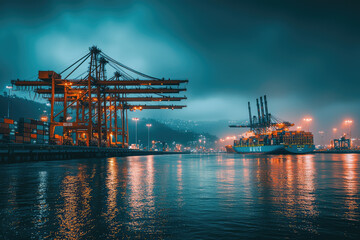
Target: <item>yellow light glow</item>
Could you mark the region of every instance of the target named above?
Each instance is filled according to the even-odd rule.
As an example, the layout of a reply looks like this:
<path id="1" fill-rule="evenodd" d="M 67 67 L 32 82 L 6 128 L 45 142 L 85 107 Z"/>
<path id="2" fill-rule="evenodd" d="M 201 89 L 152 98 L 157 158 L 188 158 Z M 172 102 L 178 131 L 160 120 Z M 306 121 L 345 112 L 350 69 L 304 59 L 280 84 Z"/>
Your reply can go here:
<path id="1" fill-rule="evenodd" d="M 41 119 L 41 121 L 46 122 L 48 121 L 48 117 L 46 116 L 42 116 Z"/>

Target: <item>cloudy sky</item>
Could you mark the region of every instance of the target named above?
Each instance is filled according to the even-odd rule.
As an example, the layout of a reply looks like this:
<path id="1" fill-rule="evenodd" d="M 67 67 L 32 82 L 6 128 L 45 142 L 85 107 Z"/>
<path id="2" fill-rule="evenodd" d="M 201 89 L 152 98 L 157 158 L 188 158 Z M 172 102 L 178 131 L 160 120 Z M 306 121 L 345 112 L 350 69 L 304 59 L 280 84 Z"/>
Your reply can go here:
<path id="1" fill-rule="evenodd" d="M 58 1 L 2 1 L 0 3 L 0 41 L 1 45 L 0 64 L 1 90 L 13 79 L 33 79 L 39 69 L 60 71 L 87 52 L 89 46 L 96 45 L 104 52 L 123 63 L 151 76 L 179 79 L 189 79 L 187 109 L 176 111 L 158 111 L 143 112 L 138 115 L 197 120 L 242 119 L 247 118 L 247 101 L 264 94 L 268 95 L 270 111 L 275 115 L 298 123 L 306 116 L 314 117 L 313 130 L 331 131 L 331 127 L 340 127 L 345 117 L 355 120 L 354 131 L 360 118 L 360 29 L 360 1 L 280 1 L 276 0 L 222 1 L 168 1 L 72 1 L 68 0 Z"/>

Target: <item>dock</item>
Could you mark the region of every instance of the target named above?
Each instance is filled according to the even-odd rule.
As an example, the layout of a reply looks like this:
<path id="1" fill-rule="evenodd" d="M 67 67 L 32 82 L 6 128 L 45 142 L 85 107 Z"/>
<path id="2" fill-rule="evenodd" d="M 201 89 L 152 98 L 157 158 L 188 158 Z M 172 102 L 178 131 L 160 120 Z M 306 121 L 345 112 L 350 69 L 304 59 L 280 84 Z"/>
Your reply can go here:
<path id="1" fill-rule="evenodd" d="M 327 154 L 325 153 L 332 154 L 360 154 L 360 150 L 354 149 L 340 150 L 330 149 L 328 150 L 315 150 L 314 153 L 323 153 Z"/>
<path id="2" fill-rule="evenodd" d="M 185 154 L 189 152 L 177 152 L 155 151 L 146 151 L 133 149 L 101 147 L 71 146 L 50 145 L 30 144 L 0 144 L 0 163 L 13 163 L 37 161 L 64 160 L 76 159 L 91 158 L 123 157 L 128 156 L 158 155 L 171 154 Z"/>

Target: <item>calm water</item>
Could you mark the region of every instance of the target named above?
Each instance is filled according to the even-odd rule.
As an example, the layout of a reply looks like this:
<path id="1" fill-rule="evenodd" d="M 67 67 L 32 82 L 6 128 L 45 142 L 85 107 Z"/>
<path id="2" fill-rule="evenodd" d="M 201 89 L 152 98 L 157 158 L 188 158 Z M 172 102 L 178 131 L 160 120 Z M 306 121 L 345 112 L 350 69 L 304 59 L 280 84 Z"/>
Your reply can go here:
<path id="1" fill-rule="evenodd" d="M 156 239 L 200 239 L 279 238 L 349 238 L 360 239 L 360 155 L 337 155 L 263 156 L 223 155 L 178 155 L 59 161 L 0 165 L 0 239 L 65 239 L 108 239 L 121 238 Z"/>

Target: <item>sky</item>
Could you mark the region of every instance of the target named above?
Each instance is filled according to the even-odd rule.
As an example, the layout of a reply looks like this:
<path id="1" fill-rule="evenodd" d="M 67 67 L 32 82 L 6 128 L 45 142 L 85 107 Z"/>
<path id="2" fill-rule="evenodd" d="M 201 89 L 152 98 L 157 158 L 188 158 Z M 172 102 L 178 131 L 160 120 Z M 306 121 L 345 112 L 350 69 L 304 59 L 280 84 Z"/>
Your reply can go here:
<path id="1" fill-rule="evenodd" d="M 38 1 L 0 0 L 0 41 L 1 45 L 0 64 L 0 88 L 4 89 L 11 79 L 33 79 L 39 70 L 52 70 L 59 71 L 87 53 L 89 47 L 95 45 L 108 55 L 129 66 L 152 76 L 179 79 L 188 79 L 186 109 L 170 111 L 156 110 L 134 114 L 140 117 L 173 118 L 208 121 L 225 119 L 241 121 L 247 119 L 247 101 L 251 101 L 254 110 L 256 98 L 264 94 L 268 95 L 269 111 L 276 116 L 303 125 L 302 119 L 309 116 L 313 118 L 312 130 L 330 132 L 333 127 L 342 128 L 344 119 L 354 119 L 353 133 L 359 134 L 360 104 L 360 30 L 360 1 L 282 1 L 278 0 L 224 1 L 186 1 L 153 0 L 145 1 Z"/>

